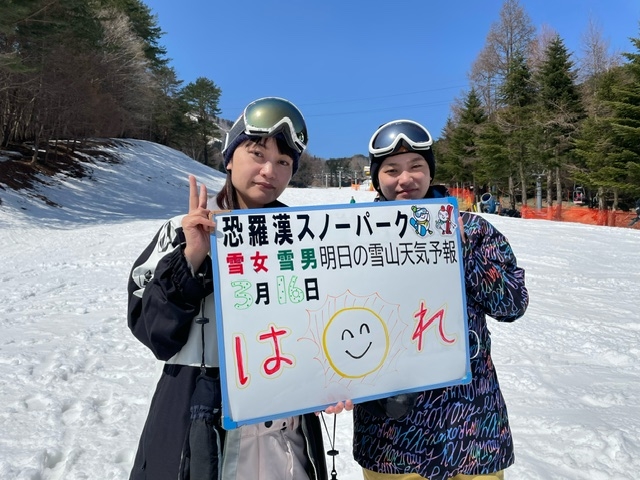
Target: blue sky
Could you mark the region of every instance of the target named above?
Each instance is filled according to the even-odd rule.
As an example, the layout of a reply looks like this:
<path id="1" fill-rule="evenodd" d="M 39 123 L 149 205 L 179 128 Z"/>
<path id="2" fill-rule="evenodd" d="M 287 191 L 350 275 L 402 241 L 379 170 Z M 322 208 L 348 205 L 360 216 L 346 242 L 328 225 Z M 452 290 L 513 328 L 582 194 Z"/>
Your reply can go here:
<path id="1" fill-rule="evenodd" d="M 144 0 L 156 16 L 164 34 L 161 41 L 179 78 L 186 84 L 202 76 L 211 79 L 222 91 L 219 105 L 223 119 L 235 120 L 247 103 L 262 96 L 281 96 L 293 101 L 303 112 L 309 128 L 309 153 L 323 158 L 342 157 L 367 153 L 368 139 L 378 126 L 392 119 L 407 118 L 423 123 L 437 139 L 450 113 L 453 101 L 468 92 L 468 72 L 483 46 L 491 25 L 498 21 L 503 0 L 449 0 L 445 1 L 401 0 L 386 2 L 375 0 L 272 1 Z M 573 57 L 581 56 L 581 40 L 592 17 L 615 52 L 635 52 L 629 38 L 640 37 L 640 0 L 519 0 L 536 28 L 547 25 L 559 33 Z"/>

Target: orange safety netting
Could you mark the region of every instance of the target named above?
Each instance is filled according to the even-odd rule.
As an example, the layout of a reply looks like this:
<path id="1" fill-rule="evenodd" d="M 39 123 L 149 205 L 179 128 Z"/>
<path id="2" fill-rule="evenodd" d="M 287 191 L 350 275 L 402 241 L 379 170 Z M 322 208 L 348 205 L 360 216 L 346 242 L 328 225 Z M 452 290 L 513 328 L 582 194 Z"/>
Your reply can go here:
<path id="1" fill-rule="evenodd" d="M 473 194 L 469 189 L 459 188 L 449 188 L 450 195 L 456 197 L 458 201 L 458 206 L 460 211 L 468 211 L 473 209 L 474 202 L 474 198 Z"/>
<path id="2" fill-rule="evenodd" d="M 600 210 L 579 206 L 568 206 L 555 205 L 555 206 L 538 209 L 528 206 L 524 206 L 520 207 L 521 218 L 530 219 L 543 219 L 595 225 L 619 227 L 630 227 L 636 229 L 640 229 L 640 221 L 636 222 L 632 227 L 630 224 L 636 216 L 635 213 L 616 210 Z M 458 199 L 459 211 L 476 211 L 473 194 L 469 189 L 453 187 L 449 189 L 450 194 Z"/>
<path id="3" fill-rule="evenodd" d="M 595 225 L 619 227 L 630 227 L 632 220 L 636 217 L 635 213 L 616 210 L 602 210 L 592 209 L 587 207 L 575 206 L 568 207 L 559 205 L 549 207 L 545 207 L 538 209 L 533 207 L 525 206 L 520 207 L 521 217 L 527 219 L 543 219 Z M 453 187 L 448 189 L 451 196 L 457 197 L 458 203 L 458 207 L 460 211 L 476 211 L 473 192 L 470 189 Z M 640 220 L 630 228 L 640 229 Z M 373 190 L 372 185 L 369 190 Z"/>
<path id="4" fill-rule="evenodd" d="M 571 207 L 564 207 L 560 205 L 549 207 L 545 207 L 538 209 L 527 206 L 521 207 L 521 214 L 522 218 L 537 219 L 543 219 L 595 225 L 621 227 L 628 227 L 632 221 L 637 216 L 633 213 L 616 210 L 600 210 L 577 206 Z M 637 222 L 632 228 L 640 228 L 640 222 Z"/>

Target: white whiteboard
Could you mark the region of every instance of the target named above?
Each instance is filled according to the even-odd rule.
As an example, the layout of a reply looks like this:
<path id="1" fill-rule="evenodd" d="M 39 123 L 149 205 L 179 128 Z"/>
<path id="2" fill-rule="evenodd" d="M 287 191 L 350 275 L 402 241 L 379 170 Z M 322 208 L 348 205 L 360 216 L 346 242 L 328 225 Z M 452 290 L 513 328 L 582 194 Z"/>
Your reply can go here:
<path id="1" fill-rule="evenodd" d="M 223 424 L 226 428 L 320 410 L 348 398 L 356 403 L 402 393 L 471 382 L 463 269 L 456 198 L 439 199 L 296 207 L 277 209 L 236 210 L 215 215 L 216 230 L 212 235 L 212 254 L 223 404 Z"/>

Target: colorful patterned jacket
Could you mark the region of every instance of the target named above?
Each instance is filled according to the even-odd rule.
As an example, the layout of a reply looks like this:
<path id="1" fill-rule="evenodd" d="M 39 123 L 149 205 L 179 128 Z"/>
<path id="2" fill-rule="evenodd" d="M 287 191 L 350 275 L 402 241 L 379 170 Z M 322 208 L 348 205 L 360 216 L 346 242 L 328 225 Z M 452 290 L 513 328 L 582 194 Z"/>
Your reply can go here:
<path id="1" fill-rule="evenodd" d="M 391 416 L 383 401 L 366 402 L 355 407 L 353 450 L 355 460 L 363 467 L 381 473 L 399 474 L 414 472 L 429 480 L 444 480 L 459 474 L 471 475 L 486 474 L 502 470 L 514 463 L 514 449 L 507 411 L 491 356 L 491 339 L 486 320 L 486 314 L 501 322 L 511 322 L 524 315 L 529 299 L 525 283 L 524 270 L 518 267 L 514 254 L 506 238 L 483 217 L 469 213 L 462 213 L 466 240 L 463 249 L 472 379 L 470 384 L 426 391 L 414 396 L 407 414 L 399 419 Z"/>

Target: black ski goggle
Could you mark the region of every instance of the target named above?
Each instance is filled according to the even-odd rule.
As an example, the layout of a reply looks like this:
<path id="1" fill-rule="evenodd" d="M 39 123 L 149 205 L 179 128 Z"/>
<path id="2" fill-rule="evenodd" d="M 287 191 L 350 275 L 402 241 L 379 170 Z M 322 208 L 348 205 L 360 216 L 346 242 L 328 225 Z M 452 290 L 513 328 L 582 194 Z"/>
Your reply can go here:
<path id="1" fill-rule="evenodd" d="M 384 156 L 395 152 L 403 142 L 411 150 L 429 150 L 433 144 L 432 138 L 427 129 L 418 123 L 410 120 L 397 120 L 387 123 L 378 128 L 371 138 L 369 144 L 369 153 L 374 158 Z"/>
<path id="2" fill-rule="evenodd" d="M 239 134 L 244 133 L 248 135 L 263 137 L 270 137 L 282 132 L 290 147 L 300 154 L 305 150 L 308 140 L 306 123 L 301 112 L 294 104 L 285 99 L 277 97 L 265 97 L 254 101 L 247 105 L 242 114 L 227 134 L 224 151 Z"/>

